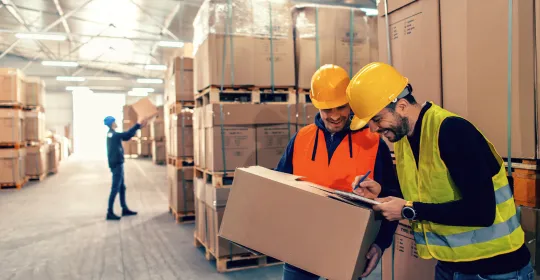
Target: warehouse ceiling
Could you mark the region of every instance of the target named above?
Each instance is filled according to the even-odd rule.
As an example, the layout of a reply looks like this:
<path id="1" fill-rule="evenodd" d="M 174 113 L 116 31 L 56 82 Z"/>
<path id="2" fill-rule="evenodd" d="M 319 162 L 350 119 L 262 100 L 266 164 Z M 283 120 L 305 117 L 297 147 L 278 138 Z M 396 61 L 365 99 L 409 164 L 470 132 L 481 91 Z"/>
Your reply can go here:
<path id="1" fill-rule="evenodd" d="M 18 0 L 0 0 L 0 67 L 22 68 L 27 75 L 43 77 L 47 83 L 48 90 L 65 91 L 65 86 L 101 86 L 107 91 L 105 84 L 117 90 L 137 86 L 136 78 L 164 78 L 164 70 L 148 70 L 146 65 L 166 65 L 171 54 L 179 49 L 160 46 L 159 41 L 177 42 L 191 42 L 193 35 L 193 20 L 203 0 Z M 354 0 L 332 1 L 315 0 L 311 1 L 292 1 L 296 3 L 310 3 L 340 5 L 367 8 L 376 8 L 375 0 Z M 54 67 L 42 65 L 43 61 L 66 61 L 79 63 L 77 67 Z M 84 81 L 56 81 L 57 76 L 84 77 Z M 36 40 L 37 36 L 48 36 L 47 41 L 42 38 Z M 157 90 L 163 90 L 163 85 L 157 85 Z"/>

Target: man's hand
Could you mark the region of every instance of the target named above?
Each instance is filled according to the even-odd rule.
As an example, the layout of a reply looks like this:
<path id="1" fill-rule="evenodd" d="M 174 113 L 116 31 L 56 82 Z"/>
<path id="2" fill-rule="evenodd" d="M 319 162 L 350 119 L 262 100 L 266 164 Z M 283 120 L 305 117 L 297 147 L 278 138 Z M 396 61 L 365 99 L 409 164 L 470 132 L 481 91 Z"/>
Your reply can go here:
<path id="1" fill-rule="evenodd" d="M 390 196 L 385 198 L 375 199 L 382 204 L 372 206 L 375 211 L 381 211 L 383 216 L 390 221 L 394 221 L 403 219 L 402 214 L 402 210 L 406 203 L 404 199 L 399 198 Z"/>
<path id="2" fill-rule="evenodd" d="M 369 260 L 366 267 L 364 273 L 360 277 L 364 278 L 370 275 L 371 273 L 376 267 L 379 261 L 382 256 L 382 252 L 381 248 L 377 245 L 376 244 L 372 244 L 366 256 L 367 259 Z"/>
<path id="3" fill-rule="evenodd" d="M 139 118 L 137 123 L 140 124 L 141 128 L 142 127 L 146 126 L 148 119 L 146 118 Z"/>
<path id="4" fill-rule="evenodd" d="M 352 184 L 352 187 L 354 191 L 357 195 L 372 199 L 377 198 L 381 191 L 381 185 L 375 181 L 374 181 L 368 177 L 364 180 L 356 190 L 354 190 L 354 188 L 358 183 L 363 176 L 364 175 L 359 175 L 361 176 L 357 176 Z"/>

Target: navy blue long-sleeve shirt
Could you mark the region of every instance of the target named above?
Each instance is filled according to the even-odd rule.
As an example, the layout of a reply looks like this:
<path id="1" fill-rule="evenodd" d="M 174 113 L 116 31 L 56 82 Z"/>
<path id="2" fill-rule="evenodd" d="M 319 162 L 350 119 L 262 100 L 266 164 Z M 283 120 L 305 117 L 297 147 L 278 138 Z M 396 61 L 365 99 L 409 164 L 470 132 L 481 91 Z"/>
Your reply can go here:
<path id="1" fill-rule="evenodd" d="M 124 163 L 124 152 L 122 144 L 122 141 L 127 141 L 134 137 L 137 131 L 141 127 L 140 124 L 136 124 L 126 132 L 117 132 L 111 128 L 107 134 L 107 142 L 108 164 L 110 169 L 112 169 L 119 165 Z"/>
<path id="2" fill-rule="evenodd" d="M 389 149 L 386 143 L 381 138 L 379 145 L 376 158 L 375 165 L 373 172 L 374 180 L 380 183 L 382 187 L 382 191 L 379 197 L 394 196 L 398 196 L 400 193 L 396 174 Z M 329 162 L 338 146 L 350 131 L 348 126 L 341 131 L 332 135 L 326 128 L 319 113 L 315 116 L 315 123 L 324 133 L 326 145 L 328 153 L 328 162 Z M 383 251 L 391 245 L 393 237 L 397 227 L 397 222 L 390 222 L 384 219 L 375 242 Z M 285 152 L 280 160 L 275 170 L 281 172 L 292 174 L 294 169 L 293 163 L 294 145 L 296 133 L 289 142 Z"/>

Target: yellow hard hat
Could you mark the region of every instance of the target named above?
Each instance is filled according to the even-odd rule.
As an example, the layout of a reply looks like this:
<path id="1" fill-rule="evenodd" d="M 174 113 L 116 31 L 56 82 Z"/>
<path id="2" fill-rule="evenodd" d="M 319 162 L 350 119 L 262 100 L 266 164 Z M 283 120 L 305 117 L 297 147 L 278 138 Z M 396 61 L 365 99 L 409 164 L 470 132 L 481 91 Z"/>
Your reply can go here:
<path id="1" fill-rule="evenodd" d="M 310 95 L 311 100 L 314 106 L 319 109 L 327 109 L 336 108 L 348 103 L 346 95 L 346 90 L 350 80 L 346 71 L 342 68 L 338 66 L 330 64 L 326 64 L 319 68 L 312 77 Z"/>
<path id="2" fill-rule="evenodd" d="M 374 116 L 397 98 L 398 98 L 408 85 L 408 79 L 400 74 L 395 68 L 387 64 L 379 62 L 373 62 L 363 67 L 352 79 L 346 91 L 346 94 L 351 110 L 355 113 L 350 126 L 352 130 L 357 130 L 363 128 L 370 120 Z"/>

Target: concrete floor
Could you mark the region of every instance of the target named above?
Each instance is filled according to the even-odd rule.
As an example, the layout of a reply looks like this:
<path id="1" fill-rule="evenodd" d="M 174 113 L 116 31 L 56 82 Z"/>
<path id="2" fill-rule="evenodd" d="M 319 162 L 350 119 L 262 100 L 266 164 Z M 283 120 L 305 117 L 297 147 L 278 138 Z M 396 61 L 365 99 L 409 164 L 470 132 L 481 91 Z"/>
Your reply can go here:
<path id="1" fill-rule="evenodd" d="M 278 266 L 221 274 L 216 272 L 215 263 L 205 260 L 202 250 L 193 247 L 193 224 L 177 225 L 167 210 L 166 167 L 153 165 L 150 160 L 127 160 L 125 167 L 128 205 L 140 214 L 134 217 L 124 218 L 119 222 L 108 222 L 104 221 L 111 177 L 105 161 L 91 160 L 81 160 L 73 157 L 61 164 L 59 173 L 37 183 L 32 182 L 19 190 L 0 190 L 0 280 L 55 279 L 219 279 L 281 279 L 282 267 Z M 368 279 L 380 279 L 380 267 Z M 116 201 L 116 212 L 120 214 L 120 207 Z"/>

